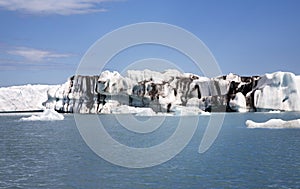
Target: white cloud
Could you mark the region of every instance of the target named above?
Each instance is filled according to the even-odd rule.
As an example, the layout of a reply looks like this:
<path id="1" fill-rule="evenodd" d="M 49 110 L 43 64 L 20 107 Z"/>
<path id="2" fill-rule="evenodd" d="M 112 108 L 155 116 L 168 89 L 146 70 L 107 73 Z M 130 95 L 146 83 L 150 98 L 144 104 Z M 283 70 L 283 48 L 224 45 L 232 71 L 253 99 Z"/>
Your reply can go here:
<path id="1" fill-rule="evenodd" d="M 83 14 L 97 12 L 103 12 L 107 10 L 98 6 L 102 3 L 114 1 L 116 0 L 0 0 L 0 7 L 12 11 L 20 11 L 29 13 L 34 14 L 55 14 L 62 15 Z"/>
<path id="2" fill-rule="evenodd" d="M 9 54 L 23 57 L 28 60 L 33 62 L 37 62 L 48 61 L 57 58 L 66 58 L 72 56 L 71 54 L 65 54 L 57 53 L 49 51 L 42 50 L 25 47 L 18 47 L 13 50 L 8 51 Z"/>

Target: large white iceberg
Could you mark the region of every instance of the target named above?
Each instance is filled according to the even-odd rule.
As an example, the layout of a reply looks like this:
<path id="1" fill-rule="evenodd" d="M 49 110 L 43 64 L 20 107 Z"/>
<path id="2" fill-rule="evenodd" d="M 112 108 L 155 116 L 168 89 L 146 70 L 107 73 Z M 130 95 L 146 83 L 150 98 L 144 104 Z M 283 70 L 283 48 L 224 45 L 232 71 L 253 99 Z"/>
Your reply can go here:
<path id="1" fill-rule="evenodd" d="M 299 76 L 295 76 L 293 73 L 285 72 L 275 72 L 275 73 L 263 75 L 258 81 L 257 85 L 254 89 L 254 106 L 259 110 L 273 110 L 294 111 L 300 111 L 300 83 Z"/>
<path id="2" fill-rule="evenodd" d="M 260 76 L 242 77 L 231 73 L 227 75 L 210 78 L 200 76 L 190 73 L 182 73 L 176 70 L 167 70 L 164 72 L 159 72 L 148 70 L 128 70 L 125 77 L 115 71 L 104 71 L 98 76 L 88 76 L 76 75 L 69 78 L 67 82 L 61 85 L 29 85 L 0 88 L 0 111 L 27 111 L 49 109 L 53 109 L 59 112 L 76 113 L 103 113 L 107 114 L 122 113 L 139 113 L 136 108 L 150 108 L 156 113 L 177 112 L 184 112 L 184 114 L 196 114 L 197 110 L 214 112 L 235 111 L 239 112 L 252 111 L 300 111 L 300 81 L 300 77 L 288 72 L 277 72 Z"/>
<path id="3" fill-rule="evenodd" d="M 59 86 L 57 85 L 32 85 L 28 84 L 30 85 L 17 86 L 5 87 L 0 88 L 0 111 L 4 112 L 11 111 L 26 111 L 41 110 L 45 109 L 45 106 L 43 106 L 43 102 L 47 101 L 48 98 L 47 93 L 50 90 L 54 88 L 59 88 Z"/>

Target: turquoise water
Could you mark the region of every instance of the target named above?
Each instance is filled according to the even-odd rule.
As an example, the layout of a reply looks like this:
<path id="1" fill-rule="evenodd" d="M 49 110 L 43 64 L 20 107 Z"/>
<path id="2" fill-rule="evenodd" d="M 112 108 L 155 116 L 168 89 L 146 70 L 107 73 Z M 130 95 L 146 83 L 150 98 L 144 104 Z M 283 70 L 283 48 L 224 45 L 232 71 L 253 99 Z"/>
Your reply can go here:
<path id="1" fill-rule="evenodd" d="M 300 129 L 247 129 L 245 123 L 247 119 L 258 121 L 265 121 L 271 118 L 281 118 L 285 120 L 300 118 L 300 113 L 282 113 L 278 114 L 262 113 L 247 113 L 243 114 L 233 113 L 226 115 L 220 134 L 209 150 L 202 155 L 197 152 L 204 131 L 210 116 L 200 116 L 198 128 L 191 141 L 182 152 L 169 161 L 154 167 L 139 169 L 130 169 L 117 166 L 103 160 L 90 150 L 84 142 L 79 133 L 72 115 L 65 115 L 65 121 L 31 121 L 23 122 L 18 120 L 24 115 L 0 115 L 0 188 L 300 188 Z M 138 147 L 145 147 L 158 144 L 170 136 L 175 129 L 180 117 L 167 117 L 163 125 L 156 131 L 150 134 L 134 134 L 121 127 L 112 115 L 99 115 L 109 133 L 117 140 L 127 145 Z"/>

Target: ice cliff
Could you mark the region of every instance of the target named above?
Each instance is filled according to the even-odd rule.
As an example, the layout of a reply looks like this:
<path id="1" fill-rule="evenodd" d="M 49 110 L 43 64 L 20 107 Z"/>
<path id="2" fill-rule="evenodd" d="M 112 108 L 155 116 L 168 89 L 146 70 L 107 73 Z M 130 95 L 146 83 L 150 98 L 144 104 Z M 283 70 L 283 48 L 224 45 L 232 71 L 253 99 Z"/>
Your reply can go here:
<path id="1" fill-rule="evenodd" d="M 233 74 L 211 78 L 204 77 L 189 73 L 182 73 L 176 70 L 167 70 L 161 73 L 149 70 L 128 70 L 126 76 L 122 76 L 117 72 L 104 71 L 100 75 L 92 76 L 88 76 L 76 75 L 69 78 L 67 82 L 61 85 L 49 86 L 25 86 L 5 88 L 0 88 L 0 111 L 11 111 L 43 109 L 54 109 L 59 112 L 72 113 L 138 113 L 142 114 L 146 112 L 150 114 L 155 114 L 155 112 L 172 112 L 175 114 L 179 112 L 184 112 L 184 114 L 196 114 L 206 112 L 225 112 L 270 111 L 274 110 L 285 111 L 300 111 L 300 77 L 288 72 L 277 72 L 260 76 L 256 76 L 244 77 Z"/>
<path id="2" fill-rule="evenodd" d="M 213 78 L 202 77 L 191 73 L 182 73 L 176 70 L 167 70 L 161 73 L 149 70 L 140 71 L 136 70 L 129 70 L 125 77 L 116 72 L 104 71 L 98 76 L 85 76 L 77 75 L 72 77 L 64 84 L 48 91 L 48 100 L 43 104 L 48 108 L 53 108 L 60 112 L 87 113 L 112 113 L 119 112 L 120 106 L 125 107 L 131 107 L 150 108 L 155 112 L 176 112 L 184 108 L 188 110 L 190 109 L 197 113 L 202 111 L 217 112 L 226 112 L 267 111 L 273 110 L 288 111 L 300 111 L 300 77 L 288 72 L 277 72 L 260 76 L 242 77 L 234 74 L 230 74 Z"/>
<path id="3" fill-rule="evenodd" d="M 259 80 L 256 87 L 253 89 L 254 101 L 254 107 L 258 110 L 264 110 L 268 109 L 272 110 L 293 111 L 300 111 L 300 76 L 295 76 L 293 73 L 277 72 L 276 73 L 263 75 Z"/>
<path id="4" fill-rule="evenodd" d="M 0 112 L 17 111 L 28 111 L 41 110 L 46 108 L 41 104 L 46 101 L 47 101 L 48 97 L 47 96 L 47 90 L 48 92 L 50 88 L 57 87 L 59 86 L 43 85 L 24 85 L 22 86 L 18 86 L 4 87 L 0 88 Z"/>

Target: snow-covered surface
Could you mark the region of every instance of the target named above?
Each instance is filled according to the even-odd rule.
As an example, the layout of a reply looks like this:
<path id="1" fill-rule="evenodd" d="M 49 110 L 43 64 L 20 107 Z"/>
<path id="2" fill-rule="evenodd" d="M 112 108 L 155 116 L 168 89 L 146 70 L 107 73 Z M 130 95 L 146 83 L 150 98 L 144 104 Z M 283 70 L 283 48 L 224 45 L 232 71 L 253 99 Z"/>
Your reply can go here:
<path id="1" fill-rule="evenodd" d="M 230 100 L 229 104 L 230 108 L 238 112 L 245 112 L 247 111 L 246 102 L 245 96 L 240 92 L 238 92 L 235 97 L 235 98 Z"/>
<path id="2" fill-rule="evenodd" d="M 0 111 L 23 111 L 42 110 L 46 108 L 41 104 L 46 101 L 47 101 L 48 97 L 47 95 L 47 91 L 53 89 L 51 88 L 56 88 L 59 86 L 53 85 L 22 85 L 24 86 L 20 86 L 4 87 L 0 88 Z"/>
<path id="3" fill-rule="evenodd" d="M 256 89 L 255 87 L 254 99 L 255 107 L 259 109 L 275 110 L 294 111 L 300 111 L 300 88 L 299 78 L 292 73 L 286 72 L 274 72 L 276 73 L 262 75 L 259 80 Z"/>
<path id="4" fill-rule="evenodd" d="M 51 109 L 45 109 L 43 112 L 43 113 L 37 115 L 33 115 L 29 117 L 24 117 L 19 120 L 23 121 L 48 121 L 63 120 L 64 118 L 65 117 L 61 114 L 56 112 L 55 110 Z"/>
<path id="5" fill-rule="evenodd" d="M 255 122 L 251 120 L 247 120 L 246 123 L 247 127 L 250 128 L 260 128 L 275 129 L 292 128 L 300 128 L 300 119 L 291 120 L 287 121 L 285 121 L 281 119 L 271 119 L 265 122 L 260 122 L 262 123 Z"/>

